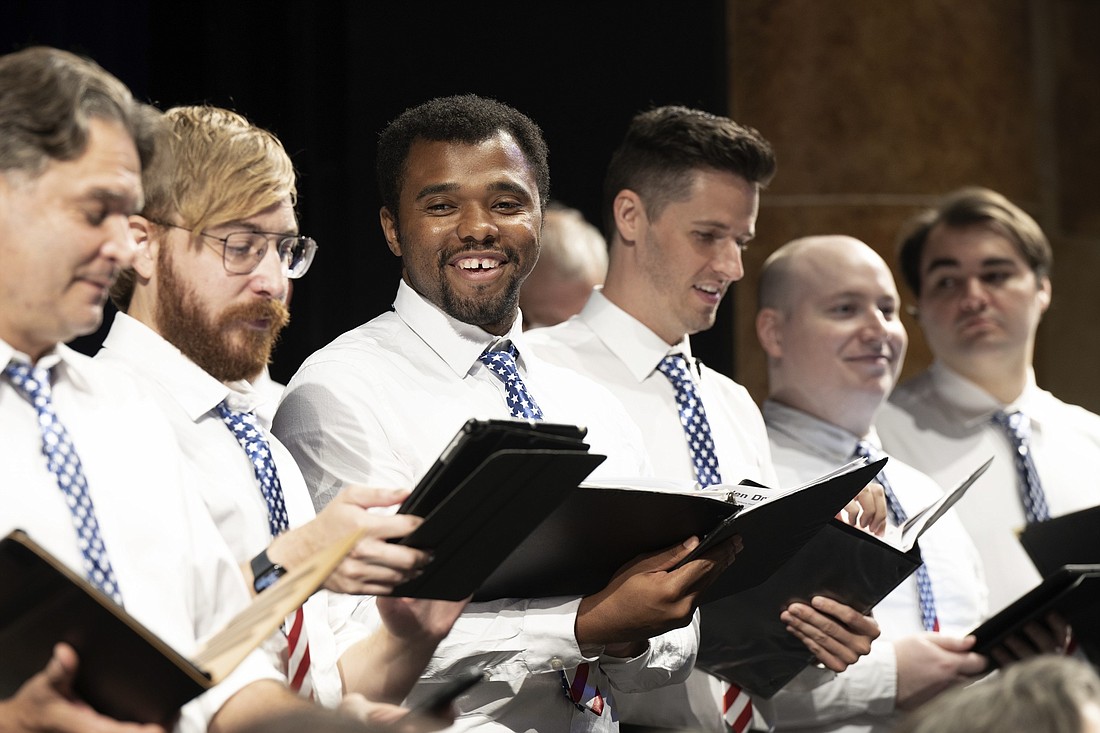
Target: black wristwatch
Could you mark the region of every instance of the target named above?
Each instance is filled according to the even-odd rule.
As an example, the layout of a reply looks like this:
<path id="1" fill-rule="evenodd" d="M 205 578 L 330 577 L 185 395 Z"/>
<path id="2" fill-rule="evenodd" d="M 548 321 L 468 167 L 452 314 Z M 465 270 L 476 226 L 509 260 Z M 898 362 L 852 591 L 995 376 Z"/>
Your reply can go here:
<path id="1" fill-rule="evenodd" d="M 285 568 L 269 559 L 265 549 L 252 559 L 250 564 L 253 575 L 253 586 L 256 593 L 261 593 L 272 585 L 287 572 Z"/>

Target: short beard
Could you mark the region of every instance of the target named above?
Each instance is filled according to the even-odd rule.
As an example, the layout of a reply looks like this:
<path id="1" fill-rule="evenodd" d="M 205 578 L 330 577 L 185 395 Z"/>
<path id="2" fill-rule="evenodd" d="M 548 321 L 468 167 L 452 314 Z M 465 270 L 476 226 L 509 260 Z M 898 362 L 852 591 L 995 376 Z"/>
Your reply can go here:
<path id="1" fill-rule="evenodd" d="M 255 378 L 267 365 L 279 334 L 289 321 L 289 311 L 282 301 L 267 299 L 229 307 L 212 320 L 202 308 L 196 290 L 183 284 L 176 273 L 170 251 L 162 247 L 157 263 L 157 306 L 155 322 L 160 334 L 211 376 L 224 382 Z M 269 323 L 267 330 L 246 329 L 239 324 L 266 319 Z"/>
<path id="2" fill-rule="evenodd" d="M 451 317 L 465 323 L 482 327 L 510 324 L 515 318 L 517 312 L 521 282 L 518 278 L 513 278 L 506 290 L 493 300 L 479 300 L 471 298 L 461 298 L 453 291 L 446 280 L 442 279 L 441 300 L 441 308 Z"/>

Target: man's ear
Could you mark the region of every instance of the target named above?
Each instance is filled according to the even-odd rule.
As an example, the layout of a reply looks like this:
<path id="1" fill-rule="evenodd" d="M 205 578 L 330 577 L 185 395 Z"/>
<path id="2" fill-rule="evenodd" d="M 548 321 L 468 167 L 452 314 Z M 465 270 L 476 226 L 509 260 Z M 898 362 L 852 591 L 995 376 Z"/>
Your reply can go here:
<path id="1" fill-rule="evenodd" d="M 380 222 L 390 251 L 396 256 L 401 257 L 402 254 L 398 231 L 398 226 L 396 218 L 387 207 L 380 208 Z"/>
<path id="2" fill-rule="evenodd" d="M 1052 296 L 1052 285 L 1049 277 L 1045 276 L 1040 279 L 1038 298 L 1040 306 L 1040 312 L 1045 313 L 1051 304 Z"/>
<path id="3" fill-rule="evenodd" d="M 135 255 L 133 260 L 132 267 L 137 275 L 144 280 L 148 281 L 154 274 L 160 243 L 159 236 L 154 234 L 154 225 L 145 217 L 138 215 L 130 215 L 129 220 L 130 231 L 135 243 Z"/>
<path id="4" fill-rule="evenodd" d="M 630 246 L 638 241 L 647 222 L 644 205 L 639 195 L 630 189 L 624 189 L 617 194 L 613 202 L 612 211 L 616 228 L 623 243 Z"/>
<path id="5" fill-rule="evenodd" d="M 757 314 L 755 323 L 758 340 L 766 354 L 771 358 L 780 358 L 782 354 L 783 332 L 784 318 L 781 312 L 773 308 L 763 308 Z"/>

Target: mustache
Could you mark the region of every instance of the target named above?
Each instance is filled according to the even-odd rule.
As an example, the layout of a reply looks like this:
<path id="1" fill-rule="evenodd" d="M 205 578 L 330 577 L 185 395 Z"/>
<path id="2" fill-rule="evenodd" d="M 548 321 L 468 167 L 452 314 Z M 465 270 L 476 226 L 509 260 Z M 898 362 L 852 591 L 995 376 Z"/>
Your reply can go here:
<path id="1" fill-rule="evenodd" d="M 277 333 L 289 323 L 290 317 L 289 309 L 283 301 L 267 299 L 269 300 L 259 300 L 230 307 L 221 315 L 220 322 L 225 323 L 247 321 L 266 320 L 270 322 L 270 328 L 273 333 Z"/>

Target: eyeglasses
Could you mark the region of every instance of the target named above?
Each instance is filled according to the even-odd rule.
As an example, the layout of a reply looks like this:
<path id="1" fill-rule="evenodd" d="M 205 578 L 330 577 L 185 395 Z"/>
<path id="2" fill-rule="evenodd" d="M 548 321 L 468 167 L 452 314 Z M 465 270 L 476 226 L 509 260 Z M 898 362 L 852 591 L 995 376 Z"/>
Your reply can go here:
<path id="1" fill-rule="evenodd" d="M 284 275 L 290 279 L 300 278 L 307 272 L 317 251 L 317 243 L 310 237 L 280 233 L 253 231 L 232 232 L 223 238 L 200 231 L 200 236 L 220 242 L 224 269 L 231 274 L 249 274 L 256 270 L 266 254 L 271 241 L 275 240 L 276 250 L 283 268 Z M 187 227 L 150 220 L 159 225 L 191 232 Z M 206 243 L 212 250 L 217 251 L 217 245 Z"/>

